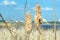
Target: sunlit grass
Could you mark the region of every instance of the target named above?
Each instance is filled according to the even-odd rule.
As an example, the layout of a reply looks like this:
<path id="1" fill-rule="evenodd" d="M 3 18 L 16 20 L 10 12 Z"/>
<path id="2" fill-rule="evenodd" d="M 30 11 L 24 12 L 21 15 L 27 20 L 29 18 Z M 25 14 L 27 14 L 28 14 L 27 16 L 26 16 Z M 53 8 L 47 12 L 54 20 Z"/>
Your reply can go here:
<path id="1" fill-rule="evenodd" d="M 19 29 L 15 29 L 17 30 L 13 29 L 15 33 L 16 32 L 18 34 L 14 34 L 15 36 L 15 38 L 11 36 L 11 35 L 7 29 L 2 30 L 1 28 L 0 33 L 0 40 L 25 40 L 26 37 L 25 36 L 26 32 L 24 28 L 22 27 Z M 40 40 L 54 40 L 54 34 L 53 30 L 43 30 L 42 33 L 42 35 L 40 35 Z M 34 28 L 31 32 L 30 36 L 30 40 L 37 40 L 38 38 L 38 34 L 40 33 L 36 30 Z M 56 34 L 57 32 L 57 40 L 60 40 L 60 30 L 57 30 Z"/>

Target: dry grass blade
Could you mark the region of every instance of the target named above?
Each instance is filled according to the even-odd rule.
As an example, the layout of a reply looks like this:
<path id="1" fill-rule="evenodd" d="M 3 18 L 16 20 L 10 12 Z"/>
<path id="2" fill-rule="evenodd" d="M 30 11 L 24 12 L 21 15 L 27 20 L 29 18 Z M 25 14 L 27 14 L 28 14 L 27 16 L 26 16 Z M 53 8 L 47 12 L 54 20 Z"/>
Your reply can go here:
<path id="1" fill-rule="evenodd" d="M 0 13 L 0 18 L 1 16 L 2 20 L 6 26 L 5 26 L 9 31 L 13 37 L 14 37 L 13 33 L 11 32 L 13 32 L 7 24 L 1 14 Z"/>

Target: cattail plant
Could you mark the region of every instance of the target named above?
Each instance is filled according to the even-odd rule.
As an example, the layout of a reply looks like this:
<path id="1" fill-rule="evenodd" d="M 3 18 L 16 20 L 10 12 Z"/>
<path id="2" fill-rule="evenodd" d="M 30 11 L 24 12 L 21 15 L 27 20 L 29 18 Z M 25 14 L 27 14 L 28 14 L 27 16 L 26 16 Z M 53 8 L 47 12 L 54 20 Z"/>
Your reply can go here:
<path id="1" fill-rule="evenodd" d="M 25 30 L 27 34 L 26 35 L 27 39 L 26 37 L 26 40 L 29 40 L 29 38 L 32 28 L 32 24 L 31 15 L 29 11 L 26 15 L 25 22 Z"/>
<path id="2" fill-rule="evenodd" d="M 43 21 L 42 22 L 42 17 L 40 7 L 40 5 L 37 5 L 36 7 L 36 11 L 35 20 L 36 28 L 39 33 L 38 38 L 39 36 L 38 40 L 40 40 L 40 39 L 39 35 L 42 34 L 41 31 L 41 25 Z"/>

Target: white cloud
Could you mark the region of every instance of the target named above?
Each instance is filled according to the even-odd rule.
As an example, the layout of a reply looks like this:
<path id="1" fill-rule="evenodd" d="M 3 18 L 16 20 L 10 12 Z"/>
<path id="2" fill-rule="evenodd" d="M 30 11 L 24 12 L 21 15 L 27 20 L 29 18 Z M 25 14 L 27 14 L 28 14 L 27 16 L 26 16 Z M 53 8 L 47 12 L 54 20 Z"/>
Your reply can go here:
<path id="1" fill-rule="evenodd" d="M 16 10 L 24 10 L 24 8 L 25 7 L 22 6 L 14 8 Z"/>
<path id="2" fill-rule="evenodd" d="M 21 5 L 21 6 L 14 8 L 16 10 L 24 10 L 24 5 Z M 28 4 L 26 8 L 29 8 L 29 6 Z"/>
<path id="3" fill-rule="evenodd" d="M 1 2 L 0 5 L 16 5 L 16 2 L 15 1 L 11 1 L 5 0 Z"/>
<path id="4" fill-rule="evenodd" d="M 60 22 L 60 18 L 58 21 Z"/>
<path id="5" fill-rule="evenodd" d="M 52 11 L 54 9 L 52 8 L 46 7 L 42 7 L 41 10 L 48 11 Z M 31 9 L 36 10 L 36 8 L 34 7 Z"/>
<path id="6" fill-rule="evenodd" d="M 41 7 L 41 10 L 46 11 L 53 11 L 53 8 L 47 7 Z M 24 6 L 22 5 L 19 7 L 14 8 L 17 10 L 24 10 Z M 36 8 L 35 7 L 31 7 L 27 6 L 28 9 L 32 10 L 36 10 Z"/>
<path id="7" fill-rule="evenodd" d="M 45 7 L 40 9 L 47 11 L 52 11 L 53 9 L 54 8 Z"/>

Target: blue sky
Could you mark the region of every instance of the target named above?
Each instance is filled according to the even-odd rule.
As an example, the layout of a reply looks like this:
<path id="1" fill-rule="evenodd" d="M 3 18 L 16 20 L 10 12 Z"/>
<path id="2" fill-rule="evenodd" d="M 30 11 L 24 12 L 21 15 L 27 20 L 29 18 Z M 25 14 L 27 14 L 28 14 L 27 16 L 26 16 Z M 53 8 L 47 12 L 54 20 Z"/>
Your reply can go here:
<path id="1" fill-rule="evenodd" d="M 24 20 L 24 16 L 25 18 L 24 13 L 24 8 L 25 0 L 0 0 L 0 12 L 3 16 L 5 20 L 11 20 L 9 19 L 14 20 Z M 45 20 L 49 20 L 53 21 L 54 19 L 54 0 L 40 0 L 39 3 L 41 7 L 41 11 L 43 18 L 47 19 Z M 32 20 L 34 20 L 34 16 L 36 12 L 35 13 L 35 8 L 38 3 L 38 0 L 27 0 L 27 3 L 26 12 L 29 11 L 30 11 L 30 12 L 32 16 Z M 60 0 L 56 0 L 56 19 L 59 20 L 60 18 Z"/>

